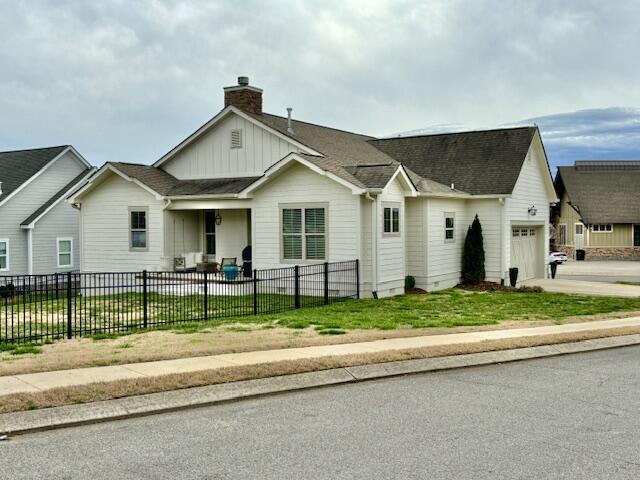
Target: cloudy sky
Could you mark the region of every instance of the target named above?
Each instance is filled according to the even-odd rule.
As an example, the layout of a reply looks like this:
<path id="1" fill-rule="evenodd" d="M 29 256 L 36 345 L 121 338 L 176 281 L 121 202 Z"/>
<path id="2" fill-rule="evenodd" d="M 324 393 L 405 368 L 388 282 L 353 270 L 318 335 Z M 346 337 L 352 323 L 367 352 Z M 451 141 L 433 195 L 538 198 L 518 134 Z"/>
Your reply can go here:
<path id="1" fill-rule="evenodd" d="M 108 160 L 151 163 L 222 108 L 222 87 L 234 84 L 238 75 L 250 76 L 252 84 L 264 88 L 264 110 L 285 115 L 287 106 L 293 106 L 295 118 L 374 135 L 389 135 L 407 131 L 440 131 L 536 123 L 541 129 L 552 165 L 567 164 L 577 158 L 640 158 L 640 66 L 637 49 L 640 44 L 640 1 L 520 1 L 516 0 L 330 1 L 212 1 L 113 0 L 89 1 L 0 0 L 0 150 L 71 143 L 97 166 Z"/>

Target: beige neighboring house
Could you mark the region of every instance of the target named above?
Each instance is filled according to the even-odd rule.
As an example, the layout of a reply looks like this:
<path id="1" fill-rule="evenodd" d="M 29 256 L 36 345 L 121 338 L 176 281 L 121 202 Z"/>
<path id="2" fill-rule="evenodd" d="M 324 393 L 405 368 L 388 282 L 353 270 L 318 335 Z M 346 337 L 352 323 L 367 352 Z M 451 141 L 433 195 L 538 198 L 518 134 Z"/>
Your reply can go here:
<path id="1" fill-rule="evenodd" d="M 532 126 L 481 131 L 381 139 L 319 125 L 262 111 L 263 91 L 240 77 L 237 85 L 224 88 L 224 109 L 152 165 L 112 162 L 105 164 L 91 180 L 68 200 L 81 210 L 81 270 L 90 272 L 164 270 L 235 257 L 240 261 L 244 249 L 251 246 L 253 268 L 263 269 L 359 259 L 361 296 L 402 294 L 406 275 L 415 276 L 417 286 L 432 291 L 459 284 L 465 234 L 477 214 L 483 226 L 487 279 L 498 282 L 508 279 L 509 267 L 519 267 L 520 279 L 545 276 L 548 247 L 549 206 L 557 200 L 538 128 Z"/>
<path id="2" fill-rule="evenodd" d="M 640 161 L 576 161 L 573 166 L 559 167 L 555 182 L 556 190 L 561 203 L 552 210 L 553 222 L 556 228 L 556 243 L 559 249 L 574 257 L 575 251 L 581 249 L 585 250 L 586 259 L 640 260 Z"/>

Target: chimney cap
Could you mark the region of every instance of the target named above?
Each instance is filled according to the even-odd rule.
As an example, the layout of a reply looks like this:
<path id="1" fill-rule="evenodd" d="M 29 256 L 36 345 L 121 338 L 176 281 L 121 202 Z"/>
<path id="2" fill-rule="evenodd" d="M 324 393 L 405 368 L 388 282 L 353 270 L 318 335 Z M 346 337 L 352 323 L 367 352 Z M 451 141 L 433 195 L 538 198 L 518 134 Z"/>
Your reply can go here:
<path id="1" fill-rule="evenodd" d="M 249 84 L 249 77 L 247 76 L 239 76 L 237 80 L 239 86 L 248 86 Z"/>

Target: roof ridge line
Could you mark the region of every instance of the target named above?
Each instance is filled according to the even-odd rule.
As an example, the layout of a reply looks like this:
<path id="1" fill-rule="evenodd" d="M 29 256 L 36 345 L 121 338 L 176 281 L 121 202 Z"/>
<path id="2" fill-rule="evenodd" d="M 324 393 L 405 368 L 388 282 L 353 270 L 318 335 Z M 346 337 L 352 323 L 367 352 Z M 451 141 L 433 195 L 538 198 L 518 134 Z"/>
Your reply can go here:
<path id="1" fill-rule="evenodd" d="M 48 150 L 58 148 L 67 148 L 72 146 L 70 145 L 58 145 L 54 146 L 44 147 L 40 147 L 25 149 L 18 149 L 14 150 L 0 151 L 0 155 L 2 154 L 9 153 L 13 153 L 24 152 L 40 150 Z"/>
<path id="2" fill-rule="evenodd" d="M 295 122 L 317 127 L 327 129 L 361 137 L 365 137 L 368 139 L 375 139 L 376 137 L 369 135 L 346 130 L 328 126 L 297 119 L 292 117 L 292 122 L 294 122 L 294 128 L 295 126 Z M 278 115 L 267 112 L 262 112 L 262 115 L 267 115 L 278 118 L 284 120 L 288 120 L 288 118 L 283 116 Z"/>
<path id="3" fill-rule="evenodd" d="M 486 129 L 470 130 L 450 132 L 431 133 L 427 133 L 411 135 L 390 137 L 386 137 L 374 138 L 371 140 L 378 141 L 382 141 L 403 139 L 407 138 L 428 137 L 463 134 L 491 132 L 508 130 L 525 129 L 535 129 L 539 128 L 535 125 L 530 126 L 520 126 L 510 127 L 494 128 Z"/>

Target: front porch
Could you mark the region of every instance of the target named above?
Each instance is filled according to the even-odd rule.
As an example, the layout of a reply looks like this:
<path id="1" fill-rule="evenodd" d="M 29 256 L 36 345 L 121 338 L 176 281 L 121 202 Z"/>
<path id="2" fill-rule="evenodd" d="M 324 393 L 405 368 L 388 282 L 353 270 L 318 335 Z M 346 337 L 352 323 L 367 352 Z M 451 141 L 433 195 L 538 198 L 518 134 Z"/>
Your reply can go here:
<path id="1" fill-rule="evenodd" d="M 225 281 L 222 271 L 223 258 L 226 264 L 235 264 L 241 269 L 238 273 L 238 281 L 250 276 L 252 256 L 251 252 L 252 238 L 252 211 L 247 201 L 197 201 L 177 201 L 172 203 L 164 210 L 164 224 L 163 255 L 160 268 L 164 271 L 185 271 L 206 270 L 218 281 Z M 235 278 L 228 278 L 225 280 L 235 280 Z"/>

